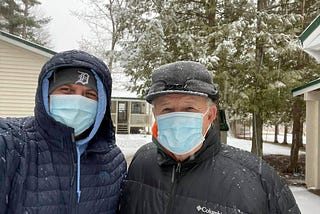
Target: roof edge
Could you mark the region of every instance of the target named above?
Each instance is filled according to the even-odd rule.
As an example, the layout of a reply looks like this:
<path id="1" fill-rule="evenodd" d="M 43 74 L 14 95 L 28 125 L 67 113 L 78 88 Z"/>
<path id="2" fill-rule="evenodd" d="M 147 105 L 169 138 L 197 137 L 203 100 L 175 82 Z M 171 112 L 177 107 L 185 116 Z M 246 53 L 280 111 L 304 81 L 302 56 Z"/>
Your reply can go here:
<path id="1" fill-rule="evenodd" d="M 301 40 L 302 44 L 310 35 L 320 24 L 320 13 L 309 25 L 301 34 L 299 37 L 299 39 Z"/>
<path id="2" fill-rule="evenodd" d="M 295 88 L 291 90 L 292 93 L 294 97 L 316 89 L 319 88 L 320 88 L 320 78 L 317 79 L 312 81 L 301 86 Z M 319 85 L 319 87 L 316 86 Z"/>
<path id="3" fill-rule="evenodd" d="M 36 49 L 40 51 L 44 52 L 50 55 L 55 55 L 57 52 L 54 51 L 38 44 L 31 42 L 17 36 L 6 32 L 2 30 L 0 30 L 0 36 L 2 36 L 8 39 L 13 40 L 17 42 L 21 43 L 31 48 Z"/>

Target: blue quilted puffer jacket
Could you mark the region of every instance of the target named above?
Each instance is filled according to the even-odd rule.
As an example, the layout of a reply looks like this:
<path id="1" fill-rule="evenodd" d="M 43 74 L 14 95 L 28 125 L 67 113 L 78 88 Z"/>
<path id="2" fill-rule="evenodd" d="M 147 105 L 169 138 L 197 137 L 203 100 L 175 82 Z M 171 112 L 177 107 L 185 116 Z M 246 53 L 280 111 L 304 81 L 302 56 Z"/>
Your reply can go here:
<path id="1" fill-rule="evenodd" d="M 126 172 L 126 163 L 123 155 L 115 143 L 115 134 L 110 112 L 112 80 L 108 69 L 102 61 L 84 52 L 74 50 L 59 53 L 52 57 L 43 67 L 39 77 L 36 95 L 35 113 L 34 117 L 0 119 L 0 213 L 21 214 L 33 213 L 46 214 L 83 213 L 87 214 L 102 213 L 106 214 L 116 213 L 120 191 L 121 184 Z M 98 108 L 96 120 L 90 132 L 86 138 L 76 141 L 73 134 L 73 129 L 55 121 L 48 113 L 48 79 L 56 68 L 69 66 L 76 67 L 86 67 L 94 73 L 97 81 L 98 95 Z"/>

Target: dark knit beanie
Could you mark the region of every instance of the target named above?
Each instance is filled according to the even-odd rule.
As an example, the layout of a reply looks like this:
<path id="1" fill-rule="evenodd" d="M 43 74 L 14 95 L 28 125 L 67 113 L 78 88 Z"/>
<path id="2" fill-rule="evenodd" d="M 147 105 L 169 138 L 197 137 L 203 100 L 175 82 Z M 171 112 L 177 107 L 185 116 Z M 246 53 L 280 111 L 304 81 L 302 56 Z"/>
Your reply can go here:
<path id="1" fill-rule="evenodd" d="M 89 87 L 95 90 L 97 90 L 96 81 L 94 76 L 92 72 L 89 70 L 85 68 L 65 67 L 67 68 L 61 68 L 55 71 L 49 79 L 49 94 L 54 90 L 59 87 L 65 84 L 81 84 L 81 85 Z"/>
<path id="2" fill-rule="evenodd" d="M 168 94 L 186 94 L 202 96 L 208 97 L 215 101 L 219 98 L 218 85 L 213 83 L 213 78 L 211 73 L 201 64 L 196 62 L 190 61 L 180 61 L 172 63 L 161 66 L 153 71 L 152 76 L 152 85 L 147 94 L 146 99 L 150 104 L 154 98 Z"/>

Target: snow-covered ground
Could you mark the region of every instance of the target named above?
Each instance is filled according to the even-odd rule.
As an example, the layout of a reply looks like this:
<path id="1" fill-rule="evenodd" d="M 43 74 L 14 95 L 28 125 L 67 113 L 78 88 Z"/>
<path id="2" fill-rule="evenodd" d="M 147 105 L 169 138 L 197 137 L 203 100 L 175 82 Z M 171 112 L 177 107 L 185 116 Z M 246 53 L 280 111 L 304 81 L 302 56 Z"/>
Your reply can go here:
<path id="1" fill-rule="evenodd" d="M 290 187 L 294 195 L 302 214 L 309 214 L 318 213 L 320 209 L 320 197 L 308 191 L 302 187 Z M 119 146 L 129 162 L 134 154 L 137 150 L 141 146 L 151 141 L 151 136 L 149 135 L 136 134 L 128 135 L 118 135 L 117 133 L 116 138 L 117 145 Z M 287 147 L 279 145 L 264 143 L 263 150 L 264 154 L 277 154 L 290 155 L 290 147 Z M 250 151 L 251 149 L 251 141 L 239 139 L 228 136 L 227 143 L 232 146 L 245 150 Z"/>

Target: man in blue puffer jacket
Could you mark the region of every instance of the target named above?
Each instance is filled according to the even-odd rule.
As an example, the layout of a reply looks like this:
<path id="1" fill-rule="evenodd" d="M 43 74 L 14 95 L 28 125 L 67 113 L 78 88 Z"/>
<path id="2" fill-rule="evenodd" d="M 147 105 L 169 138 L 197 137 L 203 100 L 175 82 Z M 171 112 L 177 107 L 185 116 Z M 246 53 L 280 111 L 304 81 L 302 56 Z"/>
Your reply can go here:
<path id="1" fill-rule="evenodd" d="M 56 54 L 44 65 L 38 79 L 34 117 L 0 119 L 0 213 L 43 213 L 47 214 L 80 213 L 116 213 L 121 184 L 126 172 L 126 163 L 123 155 L 115 143 L 115 134 L 110 112 L 112 80 L 107 66 L 100 60 L 86 52 L 73 50 Z"/>

